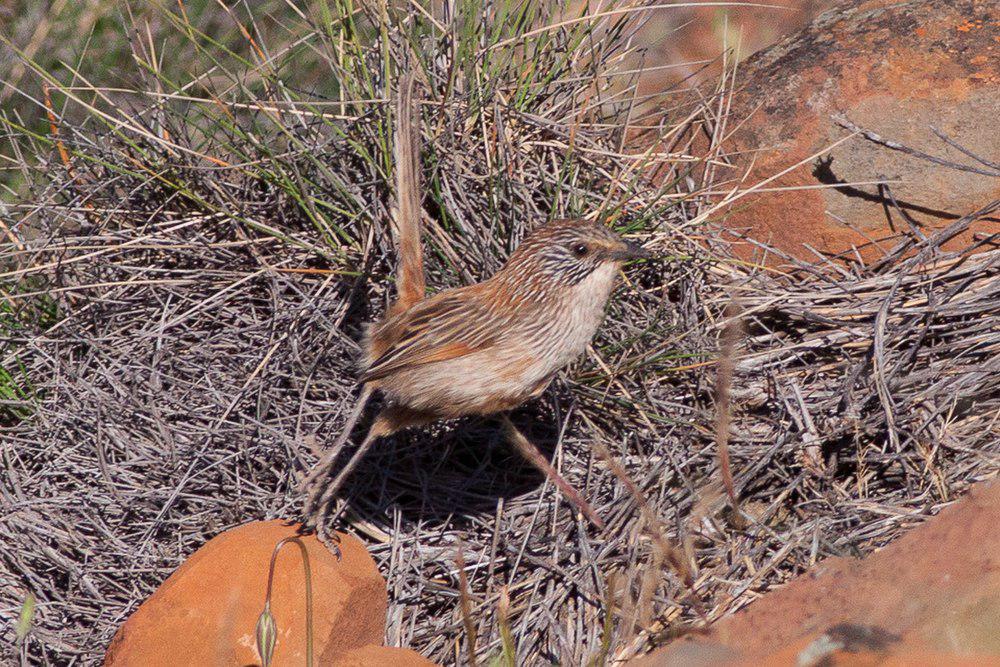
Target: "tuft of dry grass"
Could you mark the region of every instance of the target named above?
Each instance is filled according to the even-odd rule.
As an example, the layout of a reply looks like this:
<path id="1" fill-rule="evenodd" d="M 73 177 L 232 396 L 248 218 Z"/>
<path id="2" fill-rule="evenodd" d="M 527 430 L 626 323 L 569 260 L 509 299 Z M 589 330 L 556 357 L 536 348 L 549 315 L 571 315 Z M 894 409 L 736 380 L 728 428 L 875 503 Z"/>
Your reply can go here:
<path id="1" fill-rule="evenodd" d="M 365 461 L 345 492 L 346 524 L 365 540 L 389 583 L 388 641 L 447 663 L 464 637 L 482 664 L 601 663 L 638 653 L 649 641 L 719 617 L 823 557 L 872 550 L 998 468 L 1000 461 L 1000 251 L 984 246 L 945 253 L 939 236 L 909 238 L 882 264 L 828 273 L 802 266 L 780 273 L 734 260 L 710 224 L 720 190 L 731 203 L 759 184 L 741 184 L 727 168 L 724 137 L 731 72 L 708 94 L 668 112 L 646 109 L 636 95 L 632 35 L 642 14 L 559 15 L 530 2 L 426 4 L 418 11 L 341 1 L 310 4 L 308 13 L 255 13 L 244 3 L 227 16 L 243 39 L 221 43 L 180 4 L 157 6 L 157 19 L 175 53 L 194 53 L 183 72 L 165 72 L 159 40 L 132 40 L 135 68 L 117 85 L 25 67 L 51 97 L 34 105 L 44 128 L 50 111 L 59 136 L 14 113 L 3 116 L 5 164 L 16 164 L 19 198 L 1 211 L 2 366 L 20 389 L 0 429 L 0 599 L 5 609 L 20 609 L 29 592 L 37 599 L 32 627 L 19 645 L 9 624 L 0 628 L 2 660 L 97 663 L 117 625 L 185 558 L 217 532 L 245 521 L 295 515 L 299 479 L 341 429 L 353 401 L 355 340 L 394 291 L 392 87 L 404 70 L 418 77 L 426 282 L 434 288 L 466 283 L 494 271 L 531 225 L 546 218 L 597 214 L 665 257 L 632 269 L 590 354 L 513 418 L 606 523 L 600 531 L 576 515 L 559 493 L 503 441 L 498 423 L 468 420 L 390 437 Z M 741 303 L 746 338 L 733 354 L 728 448 L 745 526 L 729 521 L 717 501 L 716 352 L 733 296 Z M 707 164 L 685 154 L 691 131 L 717 138 Z M 296 83 L 302 61 L 321 71 L 328 88 L 319 95 Z M 144 35 L 146 16 L 123 13 L 124 34 Z M 826 474 L 817 475 L 803 460 L 806 451 L 819 452 Z M 671 561 L 694 565 L 688 585 Z"/>

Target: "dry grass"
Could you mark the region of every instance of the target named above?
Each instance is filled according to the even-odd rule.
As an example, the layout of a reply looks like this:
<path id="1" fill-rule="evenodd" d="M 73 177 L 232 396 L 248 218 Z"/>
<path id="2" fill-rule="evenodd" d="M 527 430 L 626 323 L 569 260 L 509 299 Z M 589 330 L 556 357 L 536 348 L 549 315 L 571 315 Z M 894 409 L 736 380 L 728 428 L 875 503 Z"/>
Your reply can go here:
<path id="1" fill-rule="evenodd" d="M 130 94 L 52 79 L 53 111 L 68 162 L 52 137 L 8 116 L 8 152 L 31 187 L 0 218 L 11 233 L 0 248 L 6 318 L 1 364 L 21 380 L 1 434 L 0 605 L 12 617 L 30 592 L 37 597 L 34 628 L 17 644 L 11 624 L 1 628 L 3 660 L 96 663 L 117 625 L 191 552 L 222 529 L 251 520 L 295 516 L 299 478 L 338 431 L 353 402 L 353 359 L 360 330 L 393 292 L 391 88 L 402 60 L 420 76 L 427 283 L 437 289 L 492 273 L 534 220 L 597 212 L 665 257 L 632 270 L 592 351 L 513 421 L 553 454 L 553 465 L 584 494 L 607 525 L 599 532 L 574 513 L 554 488 L 505 444 L 496 423 L 465 420 L 389 438 L 365 461 L 346 490 L 348 527 L 365 540 L 389 583 L 388 639 L 446 663 L 462 662 L 474 644 L 481 664 L 601 663 L 638 652 L 649 640 L 719 617 L 824 557 L 870 551 L 996 470 L 1000 456 L 1000 250 L 941 252 L 938 237 L 914 239 L 880 266 L 774 273 L 733 260 L 709 226 L 710 190 L 734 187 L 718 141 L 713 169 L 694 171 L 677 139 L 693 128 L 723 138 L 728 80 L 698 103 L 670 111 L 671 123 L 637 112 L 631 75 L 614 76 L 615 67 L 632 69 L 627 14 L 540 31 L 560 19 L 517 4 L 476 5 L 446 16 L 360 10 L 288 23 L 287 46 L 250 39 L 224 62 L 195 61 L 185 80 L 165 80 L 141 50 L 143 85 Z M 743 520 L 733 521 L 719 492 L 713 390 L 725 309 L 738 296 L 747 336 L 733 363 L 729 447 Z M 342 84 L 327 100 L 295 89 L 295 43 Z M 629 140 L 639 127 L 656 128 L 651 150 L 641 151 Z M 183 35 L 197 28 L 166 6 L 162 17 Z M 691 585 L 676 575 L 676 562 L 691 563 Z M 51 317 L 30 317 L 43 295 Z M 610 452 L 611 466 L 594 457 L 595 445 Z M 822 470 L 803 456 L 819 449 Z M 240 14 L 246 26 L 270 19 Z"/>

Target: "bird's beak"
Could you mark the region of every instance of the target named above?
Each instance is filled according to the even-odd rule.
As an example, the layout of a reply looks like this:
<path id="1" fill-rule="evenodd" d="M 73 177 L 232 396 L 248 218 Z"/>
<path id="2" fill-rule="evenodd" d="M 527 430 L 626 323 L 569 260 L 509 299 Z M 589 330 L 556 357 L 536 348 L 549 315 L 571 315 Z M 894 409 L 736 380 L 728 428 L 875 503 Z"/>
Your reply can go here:
<path id="1" fill-rule="evenodd" d="M 618 247 L 612 250 L 610 254 L 615 261 L 629 261 L 637 259 L 651 259 L 654 257 L 653 253 L 630 241 L 625 241 Z"/>

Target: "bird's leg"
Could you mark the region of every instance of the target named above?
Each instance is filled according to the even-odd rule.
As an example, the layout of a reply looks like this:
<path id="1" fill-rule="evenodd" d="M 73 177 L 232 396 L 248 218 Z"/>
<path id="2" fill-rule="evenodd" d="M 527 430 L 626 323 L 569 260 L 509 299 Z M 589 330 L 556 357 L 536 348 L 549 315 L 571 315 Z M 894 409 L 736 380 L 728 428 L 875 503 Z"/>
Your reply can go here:
<path id="1" fill-rule="evenodd" d="M 365 385 L 337 440 L 325 452 L 312 468 L 308 475 L 299 486 L 299 491 L 308 493 L 303 509 L 302 532 L 311 532 L 318 527 L 313 519 L 316 512 L 317 485 L 320 485 L 332 475 L 334 466 L 341 452 L 348 441 L 372 393 L 372 387 Z M 331 538 L 335 541 L 339 541 L 335 533 Z"/>
<path id="2" fill-rule="evenodd" d="M 340 434 L 334 443 L 315 464 L 306 478 L 299 486 L 299 490 L 302 491 L 314 485 L 317 479 L 328 477 L 332 467 L 344 446 L 347 442 L 372 393 L 371 386 L 365 385 L 359 397 Z"/>
<path id="3" fill-rule="evenodd" d="M 375 420 L 361 444 L 345 465 L 339 470 L 334 478 L 330 480 L 336 456 L 325 457 L 305 482 L 306 500 L 303 507 L 304 525 L 315 529 L 320 540 L 329 546 L 331 540 L 339 541 L 335 533 L 331 536 L 328 531 L 327 524 L 334 498 L 348 477 L 375 442 L 380 438 L 392 432 L 391 422 L 381 413 Z"/>
<path id="4" fill-rule="evenodd" d="M 562 478 L 551 464 L 534 444 L 530 442 L 512 422 L 507 415 L 502 415 L 501 419 L 503 424 L 506 438 L 529 462 L 546 475 L 559 489 L 566 498 L 595 526 L 600 529 L 604 529 L 604 522 L 576 489 L 572 485 Z"/>

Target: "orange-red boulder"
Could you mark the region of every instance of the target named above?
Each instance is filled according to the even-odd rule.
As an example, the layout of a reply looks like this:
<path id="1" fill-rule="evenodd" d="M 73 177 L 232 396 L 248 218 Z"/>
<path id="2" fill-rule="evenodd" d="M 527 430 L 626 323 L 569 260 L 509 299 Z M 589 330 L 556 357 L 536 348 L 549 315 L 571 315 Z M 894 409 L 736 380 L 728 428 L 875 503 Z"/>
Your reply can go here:
<path id="1" fill-rule="evenodd" d="M 260 665 L 254 630 L 264 605 L 269 563 L 274 546 L 283 538 L 295 535 L 295 527 L 278 520 L 246 524 L 217 535 L 191 556 L 133 614 L 119 630 L 106 653 L 106 666 Z M 418 665 L 429 664 L 412 651 L 382 648 L 387 600 L 385 583 L 362 543 L 352 536 L 341 535 L 341 561 L 313 536 L 302 538 L 310 557 L 314 602 L 314 650 L 318 665 L 357 664 L 352 657 L 358 650 L 382 652 L 394 663 Z M 287 544 L 278 555 L 274 577 L 271 609 L 277 626 L 277 641 L 273 656 L 273 665 L 300 665 L 305 663 L 305 585 L 300 549 L 294 544 Z"/>
<path id="2" fill-rule="evenodd" d="M 336 667 L 374 667 L 378 666 L 405 667 L 434 667 L 435 664 L 411 650 L 405 649 L 370 645 L 358 649 L 354 649 L 340 656 L 336 662 Z"/>
<path id="3" fill-rule="evenodd" d="M 973 489 L 969 496 L 880 551 L 860 561 L 846 558 L 832 558 L 781 588 L 766 595 L 734 615 L 715 624 L 706 635 L 678 641 L 636 661 L 637 667 L 768 664 L 773 666 L 820 665 L 1000 665 L 1000 515 L 1000 481 Z"/>
<path id="4" fill-rule="evenodd" d="M 841 4 L 820 16 L 805 30 L 751 57 L 740 69 L 725 132 L 733 135 L 721 144 L 736 165 L 725 172 L 734 182 L 749 168 L 746 188 L 805 160 L 802 166 L 768 184 L 768 188 L 795 187 L 799 190 L 749 195 L 735 203 L 721 219 L 723 226 L 801 258 L 817 260 L 809 246 L 825 254 L 851 253 L 856 246 L 867 261 L 880 256 L 908 226 L 898 212 L 885 213 L 892 201 L 871 181 L 887 180 L 894 198 L 928 234 L 1000 197 L 1000 178 L 950 170 L 854 137 L 818 159 L 809 157 L 850 134 L 830 117 L 841 113 L 856 125 L 913 148 L 969 165 L 974 162 L 933 135 L 932 126 L 989 161 L 1000 162 L 1000 14 L 996 0 L 870 0 Z M 952 241 L 952 247 L 1000 230 L 1000 217 L 993 216 Z M 747 258 L 759 252 L 753 244 L 739 244 L 736 251 Z"/>

